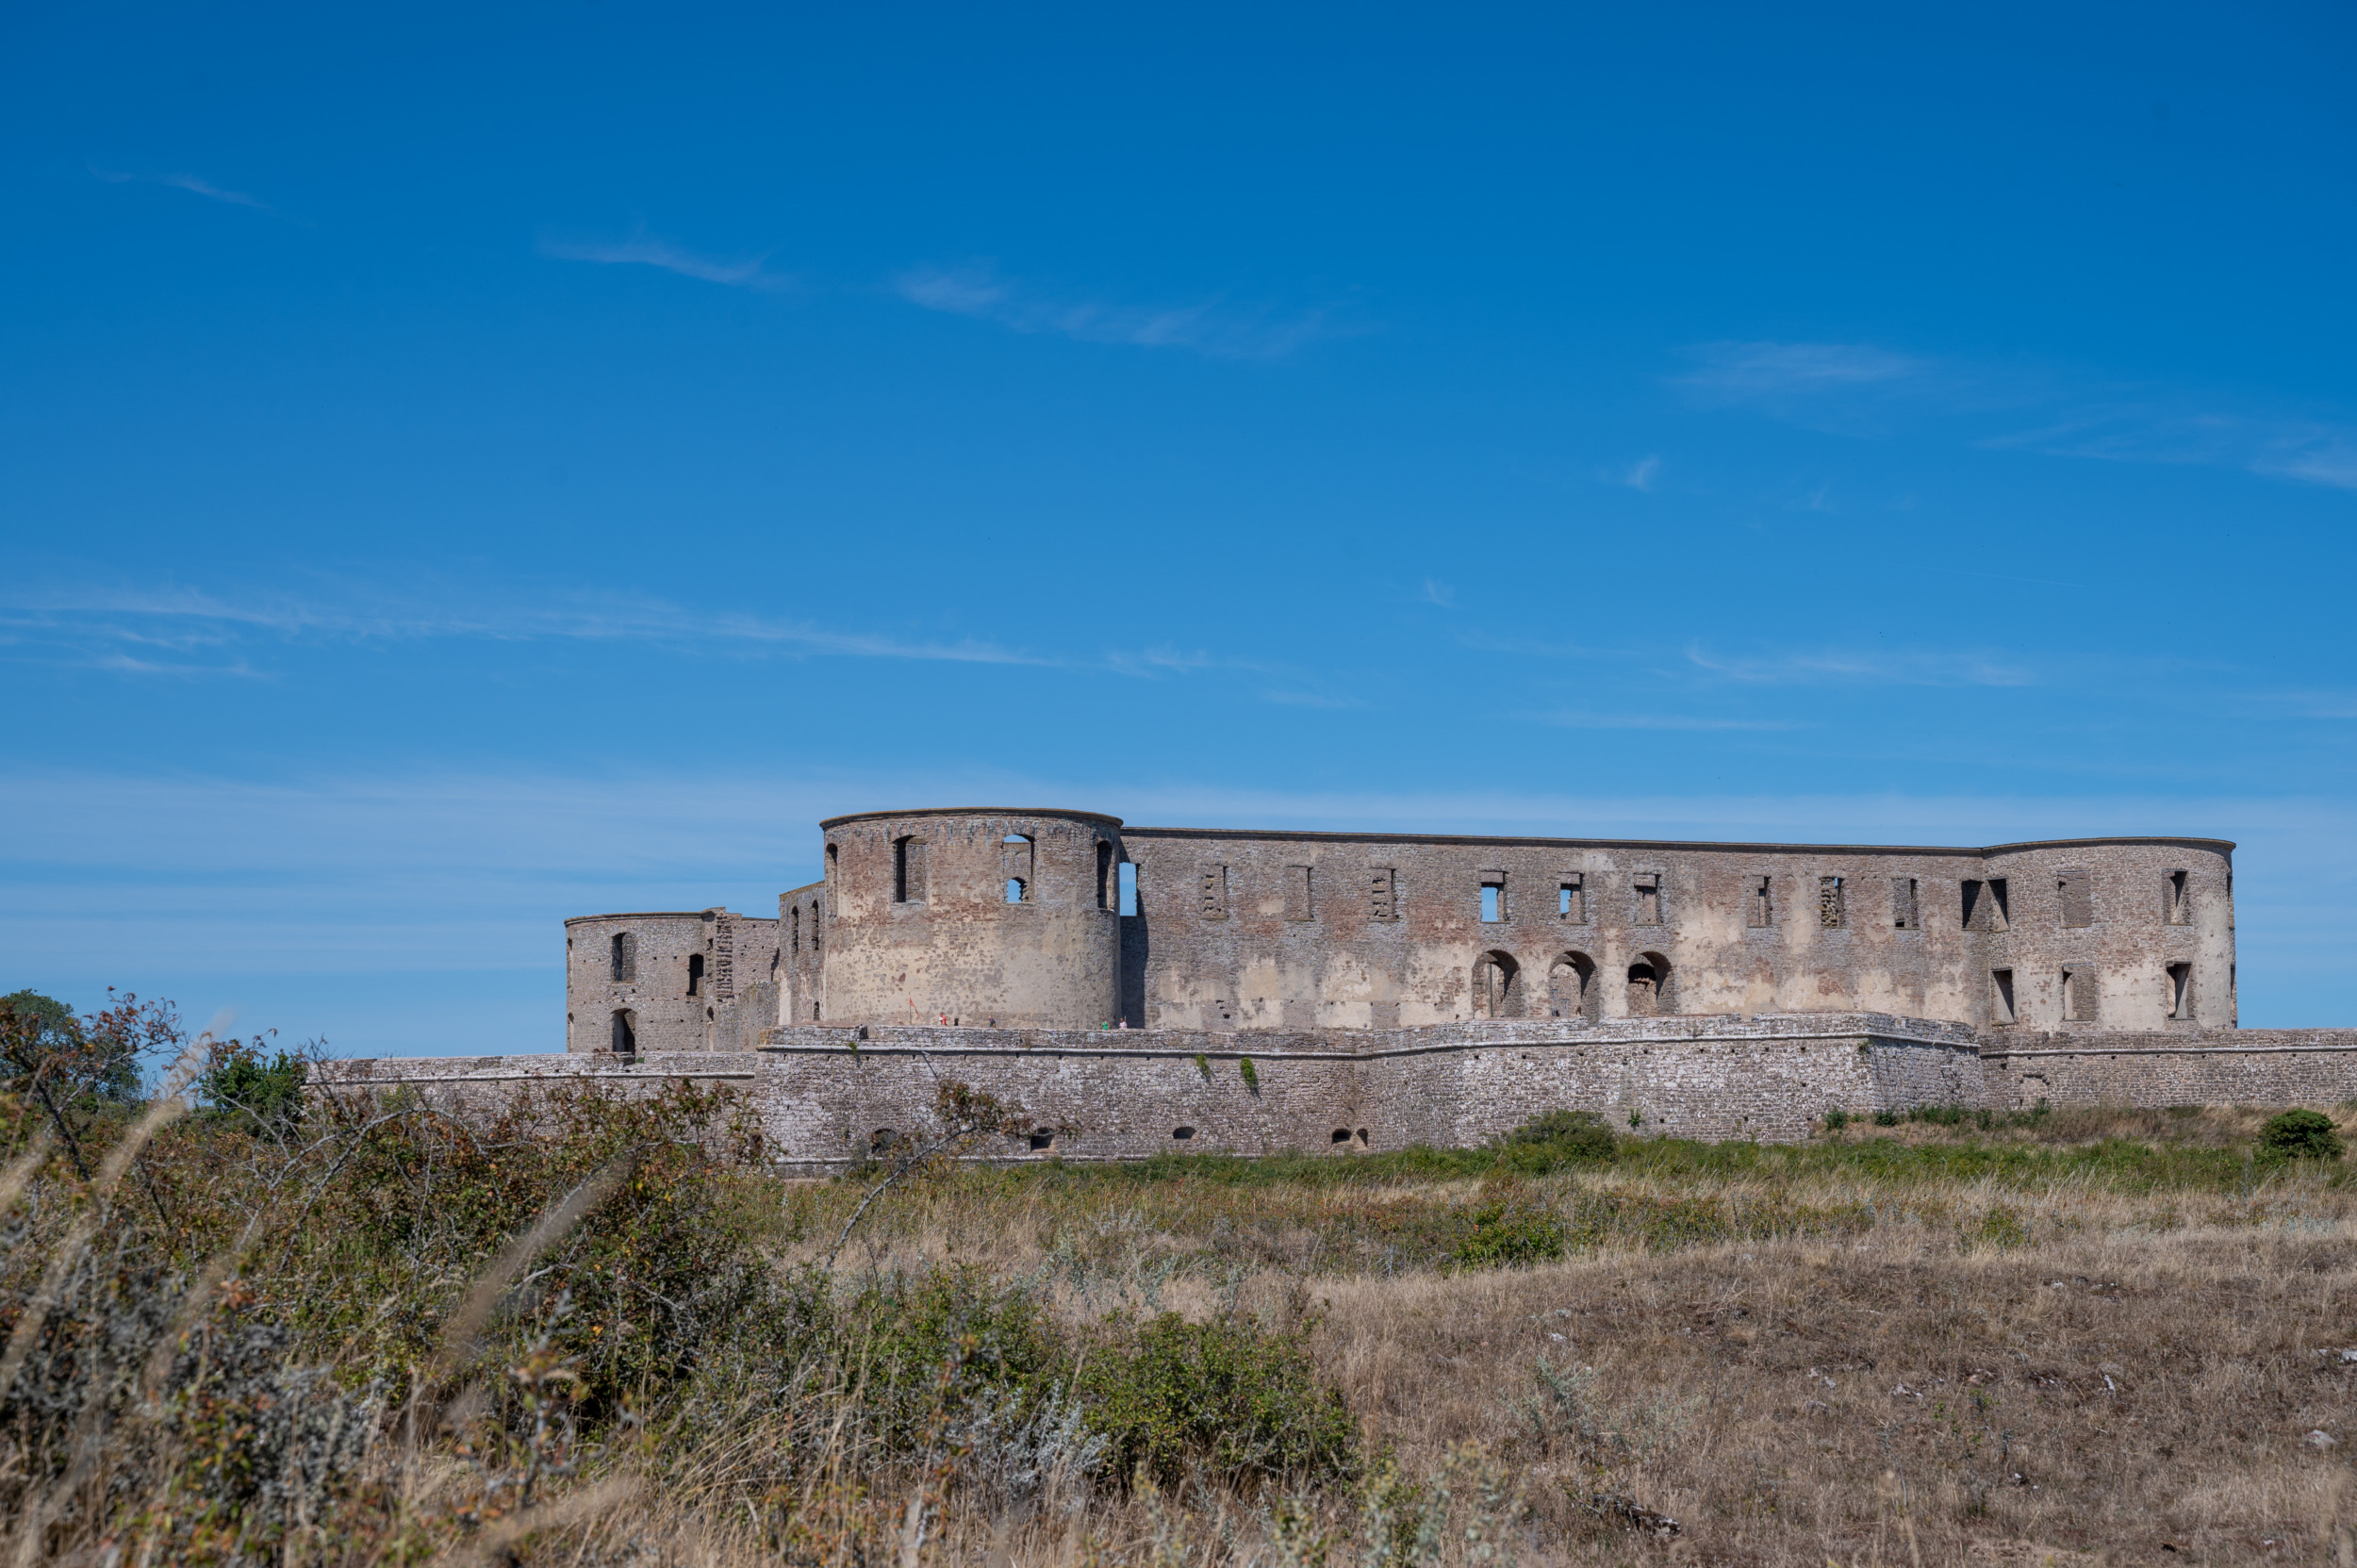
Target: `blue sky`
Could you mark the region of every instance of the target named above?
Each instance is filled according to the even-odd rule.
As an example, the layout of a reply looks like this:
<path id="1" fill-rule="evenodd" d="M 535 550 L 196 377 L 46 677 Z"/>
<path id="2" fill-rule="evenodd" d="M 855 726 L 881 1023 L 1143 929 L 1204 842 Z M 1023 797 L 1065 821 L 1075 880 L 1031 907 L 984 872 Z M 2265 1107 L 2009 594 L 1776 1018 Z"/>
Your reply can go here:
<path id="1" fill-rule="evenodd" d="M 815 872 L 820 815 L 905 803 L 1042 802 L 1165 823 L 1964 843 L 2123 832 L 2235 838 L 2246 1025 L 2357 1024 L 2357 689 L 2349 618 L 2357 519 L 2357 22 L 2345 7 L 1609 8 L 655 8 L 600 1 L 559 8 L 15 8 L 0 30 L 0 660 L 12 739 L 0 760 L 0 978 L 92 1005 L 109 983 L 360 1054 L 558 1048 L 564 916 L 723 902 L 754 914 Z"/>

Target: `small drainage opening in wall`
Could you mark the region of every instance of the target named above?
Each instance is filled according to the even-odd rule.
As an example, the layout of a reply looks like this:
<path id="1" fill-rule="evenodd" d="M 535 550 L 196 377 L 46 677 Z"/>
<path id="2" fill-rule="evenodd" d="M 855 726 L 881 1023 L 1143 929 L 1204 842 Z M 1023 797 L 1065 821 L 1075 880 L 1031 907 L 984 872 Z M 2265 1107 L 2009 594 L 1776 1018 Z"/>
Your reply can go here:
<path id="1" fill-rule="evenodd" d="M 1055 1134 L 1052 1129 L 1042 1128 L 1035 1131 L 1030 1135 L 1029 1145 L 1033 1151 L 1051 1149 L 1055 1140 Z"/>
<path id="2" fill-rule="evenodd" d="M 1343 1145 L 1351 1142 L 1351 1131 L 1346 1128 L 1334 1129 L 1331 1137 L 1331 1142 L 1336 1145 Z"/>
<path id="3" fill-rule="evenodd" d="M 1175 1140 L 1184 1141 L 1192 1139 L 1195 1134 L 1195 1130 L 1190 1126 L 1183 1126 L 1174 1129 L 1172 1135 Z"/>
<path id="4" fill-rule="evenodd" d="M 1367 1129 L 1361 1128 L 1357 1131 L 1356 1136 L 1359 1143 L 1362 1146 L 1369 1144 L 1369 1133 Z"/>

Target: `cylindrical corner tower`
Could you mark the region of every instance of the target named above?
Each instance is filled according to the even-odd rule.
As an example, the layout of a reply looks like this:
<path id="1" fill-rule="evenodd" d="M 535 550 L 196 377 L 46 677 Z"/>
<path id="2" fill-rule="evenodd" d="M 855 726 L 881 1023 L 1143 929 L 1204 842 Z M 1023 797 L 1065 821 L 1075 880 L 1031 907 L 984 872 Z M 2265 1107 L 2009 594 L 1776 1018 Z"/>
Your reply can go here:
<path id="1" fill-rule="evenodd" d="M 1121 941 L 1117 886 L 1123 852 L 1118 817 L 1076 811 L 966 808 L 860 814 L 823 821 L 826 925 L 822 952 L 824 1022 L 875 1025 L 953 1023 L 1007 1027 L 1085 1029 L 1115 1021 L 1119 1005 Z"/>
<path id="2" fill-rule="evenodd" d="M 1992 981 L 1987 1022 L 2055 1030 L 2160 1032 L 2237 1028 L 2231 842 L 2200 838 L 2103 838 L 1995 846 L 1983 853 L 1986 878 L 1969 923 L 1981 933 Z"/>

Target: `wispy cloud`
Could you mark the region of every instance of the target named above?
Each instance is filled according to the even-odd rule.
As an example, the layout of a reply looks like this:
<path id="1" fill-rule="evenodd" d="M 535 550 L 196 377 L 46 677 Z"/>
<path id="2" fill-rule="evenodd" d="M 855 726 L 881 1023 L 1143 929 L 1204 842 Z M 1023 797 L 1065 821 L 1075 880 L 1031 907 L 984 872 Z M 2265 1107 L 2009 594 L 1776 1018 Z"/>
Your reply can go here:
<path id="1" fill-rule="evenodd" d="M 1651 494 L 1662 465 L 1662 458 L 1657 454 L 1650 454 L 1624 468 L 1607 471 L 1604 476 L 1607 482 Z"/>
<path id="2" fill-rule="evenodd" d="M 1434 579 L 1427 579 L 1424 582 L 1421 597 L 1425 602 L 1445 608 L 1455 608 L 1457 603 L 1453 586 Z"/>
<path id="3" fill-rule="evenodd" d="M 1854 685 L 1947 686 L 2024 686 L 2038 684 L 2038 677 L 2024 665 L 1977 651 L 1827 649 L 1777 651 L 1750 656 L 1720 654 L 1694 641 L 1686 648 L 1686 660 L 1696 668 L 1746 685 Z"/>
<path id="4" fill-rule="evenodd" d="M 793 277 L 766 271 L 767 255 L 738 259 L 721 259 L 700 255 L 667 239 L 637 232 L 622 240 L 567 239 L 544 236 L 538 243 L 539 254 L 552 258 L 606 265 L 642 265 L 717 284 L 777 292 L 793 287 Z"/>
<path id="5" fill-rule="evenodd" d="M 2105 461 L 2217 466 L 2338 488 L 2357 489 L 2357 419 L 2255 407 L 2176 388 L 2118 382 L 2048 367 L 1987 364 L 1900 354 L 1871 344 L 1768 342 L 1707 342 L 1684 351 L 1694 368 L 1670 379 L 1699 404 L 1749 407 L 1804 426 L 1854 435 L 1880 435 L 1909 421 L 1944 423 L 1970 444 Z"/>
<path id="6" fill-rule="evenodd" d="M 1363 700 L 1348 696 L 1315 692 L 1271 690 L 1262 693 L 1262 701 L 1275 704 L 1310 709 L 1342 711 L 1363 709 L 1370 705 Z"/>
<path id="7" fill-rule="evenodd" d="M 248 193 L 223 188 L 193 174 L 138 174 L 101 169 L 95 166 L 87 166 L 94 177 L 110 184 L 145 183 L 170 187 L 222 203 L 273 213 L 277 210 L 267 203 Z"/>
<path id="8" fill-rule="evenodd" d="M 1338 334 L 1323 309 L 1288 311 L 1270 306 L 1248 306 L 1218 295 L 1185 305 L 1142 306 L 1056 292 L 1000 276 L 987 262 L 956 267 L 922 267 L 906 270 L 894 280 L 898 295 L 922 308 L 987 321 L 1020 333 L 1058 335 L 1087 342 L 1147 348 L 1175 348 L 1218 358 L 1267 361 L 1285 357 L 1310 341 Z"/>
<path id="9" fill-rule="evenodd" d="M 252 637 L 343 642 L 427 639 L 636 641 L 711 649 L 766 649 L 800 654 L 997 665 L 1052 666 L 1066 661 L 980 639 L 922 640 L 837 630 L 799 619 L 691 610 L 658 600 L 558 591 L 520 595 L 503 602 L 466 596 L 447 588 L 399 596 L 354 591 L 231 597 L 180 586 L 156 588 L 81 586 L 0 592 L 0 641 L 81 651 L 90 666 L 127 674 L 256 673 L 249 668 L 169 663 L 125 652 L 127 648 L 187 652 L 225 647 Z"/>
<path id="10" fill-rule="evenodd" d="M 1792 731 L 1805 726 L 1795 720 L 1669 714 L 1602 714 L 1579 710 L 1556 710 L 1519 715 L 1525 721 L 1566 729 L 1700 732 L 1755 732 Z"/>

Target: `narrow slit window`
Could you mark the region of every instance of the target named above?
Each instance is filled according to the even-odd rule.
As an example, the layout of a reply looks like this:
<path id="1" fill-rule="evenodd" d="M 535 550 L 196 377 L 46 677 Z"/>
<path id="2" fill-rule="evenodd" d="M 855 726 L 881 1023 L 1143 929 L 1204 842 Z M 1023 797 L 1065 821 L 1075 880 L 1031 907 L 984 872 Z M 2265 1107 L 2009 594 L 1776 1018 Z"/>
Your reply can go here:
<path id="1" fill-rule="evenodd" d="M 1101 839 L 1096 843 L 1096 907 L 1101 910 L 1113 906 L 1113 845 Z"/>
<path id="2" fill-rule="evenodd" d="M 1895 930 L 1919 930 L 1918 910 L 1918 882 L 1915 878 L 1894 877 L 1891 882 L 1892 897 L 1892 925 Z"/>
<path id="3" fill-rule="evenodd" d="M 2188 872 L 2184 869 L 2172 869 L 2166 873 L 2164 892 L 2165 924 L 2185 925 L 2190 923 L 2190 903 L 2188 894 Z"/>
<path id="4" fill-rule="evenodd" d="M 924 840 L 904 836 L 894 843 L 894 900 L 900 902 L 923 902 L 926 896 L 925 860 L 926 847 Z"/>
<path id="5" fill-rule="evenodd" d="M 1753 928 L 1771 928 L 1773 924 L 1772 879 L 1765 874 L 1749 878 L 1747 894 L 1748 915 L 1748 925 Z"/>
<path id="6" fill-rule="evenodd" d="M 697 953 L 688 955 L 686 995 L 692 998 L 701 995 L 706 967 L 706 960 L 704 954 Z"/>
<path id="7" fill-rule="evenodd" d="M 1314 919 L 1312 899 L 1311 867 L 1305 864 L 1285 867 L 1285 916 L 1288 921 L 1305 922 Z"/>
<path id="8" fill-rule="evenodd" d="M 1134 916 L 1138 914 L 1138 866 L 1134 863 L 1125 861 L 1118 866 L 1118 913 L 1123 916 Z"/>
<path id="9" fill-rule="evenodd" d="M 1226 919 L 1228 912 L 1228 868 L 1224 866 L 1205 867 L 1198 874 L 1198 916 L 1207 920 Z"/>

